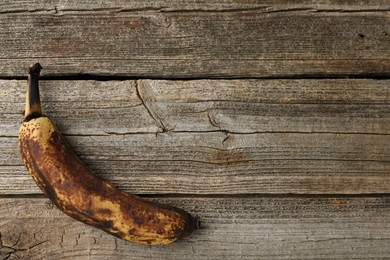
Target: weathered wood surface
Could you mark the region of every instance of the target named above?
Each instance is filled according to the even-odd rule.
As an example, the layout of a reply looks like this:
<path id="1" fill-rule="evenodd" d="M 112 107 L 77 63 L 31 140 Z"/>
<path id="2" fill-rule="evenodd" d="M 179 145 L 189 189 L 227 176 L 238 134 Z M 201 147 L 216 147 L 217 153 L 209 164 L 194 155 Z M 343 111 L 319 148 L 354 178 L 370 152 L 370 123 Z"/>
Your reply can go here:
<path id="1" fill-rule="evenodd" d="M 100 175 L 121 188 L 131 192 L 140 193 L 240 194 L 245 193 L 301 193 L 305 194 L 332 193 L 388 193 L 390 188 L 389 170 L 390 166 L 390 135 L 381 136 L 375 135 L 295 134 L 272 134 L 230 135 L 227 139 L 224 133 L 182 134 L 162 134 L 157 137 L 153 134 L 148 135 L 106 136 L 76 136 L 68 137 L 70 144 L 86 163 Z M 41 193 L 23 167 L 17 151 L 17 138 L 0 138 L 3 145 L 1 152 L 1 194 L 23 193 Z"/>
<path id="2" fill-rule="evenodd" d="M 390 253 L 390 42 L 390 1 L 298 0 L 271 0 L 257 1 L 221 0 L 101 1 L 49 0 L 18 1 L 2 0 L 0 6 L 0 90 L 0 259 L 272 259 L 355 258 L 390 259 Z M 45 112 L 52 117 L 75 151 L 99 175 L 126 191 L 150 196 L 154 199 L 184 208 L 202 217 L 203 228 L 187 239 L 166 247 L 136 246 L 75 221 L 63 214 L 44 198 L 22 164 L 17 147 L 17 137 L 24 107 L 26 66 L 37 61 L 43 64 L 42 99 Z"/>
<path id="3" fill-rule="evenodd" d="M 390 133 L 390 80 L 340 79 L 309 80 L 204 80 L 182 81 L 149 80 L 127 81 L 41 81 L 41 92 L 44 111 L 55 120 L 65 135 L 94 135 L 174 132 L 218 132 L 245 134 L 274 132 L 281 133 L 303 133 L 370 134 L 385 135 Z M 0 136 L 17 136 L 24 108 L 26 82 L 22 80 L 0 80 L 0 110 Z"/>
<path id="4" fill-rule="evenodd" d="M 390 11 L 390 0 L 363 0 L 355 3 L 343 0 L 323 0 L 314 2 L 310 0 L 292 0 L 288 1 L 282 0 L 252 0 L 248 1 L 234 0 L 216 0 L 207 2 L 203 0 L 193 0 L 189 1 L 175 0 L 146 1 L 142 0 L 126 1 L 127 0 L 107 1 L 96 1 L 88 0 L 81 2 L 74 0 L 69 0 L 65 1 L 59 0 L 43 0 L 21 1 L 3 0 L 0 4 L 1 13 L 49 11 L 56 12 L 67 11 L 142 11 L 148 10 L 169 11 L 241 11 L 259 9 L 265 12 L 280 11 L 308 10 L 317 11 L 361 11 L 371 12 L 374 11 Z"/>
<path id="5" fill-rule="evenodd" d="M 54 76 L 83 74 L 156 78 L 268 77 L 331 76 L 358 75 L 363 76 L 389 76 L 390 66 L 390 1 L 362 1 L 354 5 L 349 5 L 344 1 L 322 1 L 318 4 L 311 1 L 293 1 L 289 4 L 284 4 L 280 1 L 218 1 L 212 4 L 206 4 L 202 1 L 153 1 L 144 3 L 140 1 L 118 1 L 106 3 L 87 1 L 83 4 L 72 1 L 33 1 L 28 4 L 24 1 L 5 1 L 0 7 L 0 76 L 5 77 L 25 76 L 25 66 L 32 62 L 40 61 L 45 68 L 43 75 Z"/>
<path id="6" fill-rule="evenodd" d="M 390 193 L 390 90 L 388 80 L 226 80 L 165 81 L 159 80 L 118 81 L 42 81 L 42 99 L 45 113 L 51 115 L 74 149 L 98 174 L 124 190 L 139 194 L 245 194 L 272 193 L 331 194 Z M 17 147 L 17 131 L 22 118 L 21 111 L 24 107 L 24 95 L 25 81 L 3 80 L 0 84 L 3 91 L 0 97 L 3 114 L 1 115 L 0 194 L 35 194 L 40 192 L 22 164 Z"/>
<path id="7" fill-rule="evenodd" d="M 359 258 L 385 259 L 390 258 L 390 197 L 345 198 L 341 197 L 315 198 L 294 197 L 296 198 L 238 197 L 232 198 L 160 198 L 159 201 L 182 207 L 202 217 L 203 228 L 197 231 L 190 237 L 169 246 L 155 247 L 134 245 L 117 239 L 99 230 L 75 221 L 58 210 L 46 199 L 36 198 L 19 198 L 0 199 L 0 256 L 4 259 L 86 259 L 255 259 L 297 258 L 302 259 L 324 258 L 341 259 Z"/>

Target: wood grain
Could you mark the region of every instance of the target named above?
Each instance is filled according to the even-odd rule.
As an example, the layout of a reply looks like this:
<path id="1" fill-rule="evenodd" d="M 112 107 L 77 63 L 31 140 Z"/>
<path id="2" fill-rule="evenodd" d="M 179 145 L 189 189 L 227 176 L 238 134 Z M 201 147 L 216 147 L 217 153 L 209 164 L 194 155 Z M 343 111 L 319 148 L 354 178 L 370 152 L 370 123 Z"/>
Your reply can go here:
<path id="1" fill-rule="evenodd" d="M 75 151 L 98 174 L 126 191 L 141 194 L 173 193 L 192 194 L 293 193 L 306 194 L 381 193 L 389 192 L 390 151 L 388 145 L 390 141 L 390 98 L 387 80 L 211 80 L 175 81 L 156 80 L 120 81 L 41 81 L 43 109 L 58 125 Z M 0 194 L 41 194 L 22 164 L 17 147 L 17 137 L 24 101 L 25 81 L 3 80 L 0 85 L 4 92 L 0 95 L 1 113 Z"/>
<path id="2" fill-rule="evenodd" d="M 281 4 L 282 1 L 269 1 L 264 4 L 257 2 L 241 3 L 237 1 L 228 1 L 226 7 L 221 7 L 221 1 L 206 5 L 201 1 L 188 1 L 183 5 L 181 1 L 156 2 L 127 4 L 122 1 L 111 6 L 88 2 L 76 8 L 75 0 L 65 4 L 61 0 L 43 8 L 44 3 L 36 5 L 20 1 L 9 5 L 3 4 L 0 13 L 0 43 L 2 47 L 0 69 L 0 77 L 25 76 L 25 68 L 29 63 L 39 61 L 45 69 L 41 72 L 47 76 L 55 76 L 89 74 L 95 75 L 158 78 L 206 78 L 332 76 L 389 76 L 390 66 L 390 21 L 388 0 L 380 2 L 366 1 L 361 5 L 347 6 L 343 0 L 333 4 L 329 1 L 323 1 L 322 5 L 314 4 L 310 1 L 297 1 L 293 4 Z"/>
<path id="3" fill-rule="evenodd" d="M 45 0 L 2 0 L 0 4 L 0 141 L 0 259 L 325 259 L 390 259 L 390 87 L 390 1 L 300 0 L 214 0 L 105 1 Z M 181 207 L 201 217 L 203 228 L 186 239 L 166 247 L 137 246 L 117 239 L 101 231 L 75 221 L 58 210 L 44 197 L 22 164 L 17 147 L 18 128 L 23 118 L 27 65 L 38 61 L 44 66 L 41 92 L 44 112 L 51 116 L 77 154 L 99 175 L 125 191 L 147 195 L 151 199 Z"/>
<path id="4" fill-rule="evenodd" d="M 44 112 L 52 117 L 65 135 L 95 135 L 170 132 L 204 132 L 217 131 L 235 133 L 289 132 L 310 133 L 390 134 L 390 91 L 389 80 L 341 79 L 314 80 L 202 80 L 180 81 L 149 80 L 101 81 L 41 81 L 41 92 Z M 25 98 L 25 81 L 9 80 L 0 80 L 0 110 L 0 136 L 17 136 L 23 113 Z"/>
<path id="5" fill-rule="evenodd" d="M 390 94 L 387 80 L 339 80 L 204 80 L 182 81 L 151 80 L 99 81 L 42 81 L 42 101 L 45 113 L 51 116 L 76 152 L 99 175 L 110 181 L 120 188 L 138 194 L 256 194 L 263 193 L 336 194 L 389 193 L 390 181 L 388 174 L 390 167 Z M 24 105 L 25 81 L 3 80 L 0 85 L 3 90 L 0 95 L 1 117 L 0 194 L 41 194 L 24 168 L 17 147 L 17 135 Z"/>
<path id="6" fill-rule="evenodd" d="M 50 12 L 92 11 L 96 12 L 113 11 L 144 11 L 148 10 L 171 11 L 233 11 L 260 10 L 264 12 L 291 11 L 301 10 L 324 11 L 387 11 L 390 9 L 390 1 L 386 0 L 376 1 L 378 0 L 364 0 L 357 3 L 340 0 L 323 0 L 314 2 L 310 0 L 295 0 L 291 1 L 277 0 L 252 0 L 248 1 L 232 0 L 217 0 L 206 2 L 202 0 L 181 1 L 179 0 L 163 0 L 157 1 L 139 0 L 129 1 L 123 0 L 98 2 L 89 0 L 81 2 L 74 0 L 60 1 L 62 0 L 41 0 L 43 1 L 33 0 L 28 2 L 19 0 L 14 1 L 10 0 L 3 0 L 0 4 L 0 9 L 2 13 L 20 12 L 30 11 L 28 12 Z"/>
<path id="7" fill-rule="evenodd" d="M 223 133 L 177 133 L 172 135 L 168 134 L 119 135 L 97 136 L 69 136 L 67 139 L 77 154 L 98 174 L 120 188 L 135 193 L 156 193 L 211 194 L 272 193 L 327 194 L 358 193 L 389 193 L 390 179 L 388 175 L 390 168 L 390 135 L 306 134 L 289 134 L 281 133 L 249 134 L 243 135 L 231 134 L 227 136 Z M 0 153 L 2 167 L 0 180 L 1 194 L 20 194 L 41 193 L 25 171 L 18 153 L 16 137 L 0 138 L 3 148 Z"/>
<path id="8" fill-rule="evenodd" d="M 388 86 L 388 81 L 366 80 L 228 80 L 208 81 L 204 80 L 186 81 L 139 80 L 138 85 L 139 95 L 143 100 L 150 113 L 155 120 L 155 124 L 165 131 L 213 131 L 217 130 L 234 133 L 284 132 L 327 133 L 357 133 L 390 134 L 390 90 Z"/>
<path id="9" fill-rule="evenodd" d="M 171 245 L 162 247 L 139 246 L 122 241 L 94 228 L 75 221 L 58 210 L 46 199 L 34 198 L 12 198 L 0 200 L 0 227 L 1 239 L 0 254 L 3 258 L 16 259 L 56 259 L 60 258 L 83 259 L 211 259 L 256 259 L 261 258 L 274 259 L 297 258 L 302 259 L 325 258 L 341 259 L 352 258 L 390 258 L 390 249 L 388 245 L 390 238 L 390 197 L 347 198 L 339 197 L 317 198 L 283 198 L 245 197 L 243 198 L 172 198 L 156 199 L 159 201 L 182 207 L 202 217 L 202 229 L 194 233 L 190 237 Z"/>

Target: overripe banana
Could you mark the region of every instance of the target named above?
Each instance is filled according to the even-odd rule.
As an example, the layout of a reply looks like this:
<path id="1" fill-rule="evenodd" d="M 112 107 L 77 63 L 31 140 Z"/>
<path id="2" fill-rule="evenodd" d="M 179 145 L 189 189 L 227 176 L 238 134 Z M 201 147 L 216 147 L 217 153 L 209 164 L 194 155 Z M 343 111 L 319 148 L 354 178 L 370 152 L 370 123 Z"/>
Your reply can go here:
<path id="1" fill-rule="evenodd" d="M 38 79 L 41 67 L 38 63 L 30 66 L 26 98 L 25 119 L 20 128 L 19 137 L 19 148 L 24 162 L 29 172 L 39 187 L 58 208 L 70 216 L 85 223 L 99 228 L 119 238 L 141 244 L 168 244 L 188 235 L 199 227 L 198 218 L 193 216 L 181 209 L 146 200 L 137 196 L 119 190 L 96 175 L 82 163 L 69 147 L 61 134 L 51 120 L 46 116 L 42 114 L 39 93 Z"/>

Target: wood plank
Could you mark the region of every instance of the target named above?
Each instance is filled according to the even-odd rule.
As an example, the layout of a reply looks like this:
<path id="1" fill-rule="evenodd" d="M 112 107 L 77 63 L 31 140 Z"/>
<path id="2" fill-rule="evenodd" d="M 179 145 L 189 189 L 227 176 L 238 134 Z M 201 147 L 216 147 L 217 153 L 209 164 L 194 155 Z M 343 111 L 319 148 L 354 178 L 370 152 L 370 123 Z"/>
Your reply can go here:
<path id="1" fill-rule="evenodd" d="M 291 193 L 307 194 L 384 193 L 390 192 L 390 179 L 388 174 L 390 170 L 390 135 L 311 134 L 291 133 L 226 134 L 219 132 L 208 133 L 176 133 L 148 134 L 93 136 L 68 136 L 67 139 L 78 155 L 94 170 L 101 176 L 120 188 L 134 193 L 145 194 L 169 194 L 173 193 L 194 194 Z M 17 150 L 17 137 L 2 137 L 0 142 L 2 146 L 0 153 L 1 162 L 0 189 L 2 194 L 20 194 L 41 193 L 21 165 L 21 160 Z"/>
<path id="2" fill-rule="evenodd" d="M 134 81 L 43 81 L 40 83 L 41 91 L 40 90 L 44 113 L 55 119 L 64 134 L 71 134 L 94 135 L 98 134 L 103 135 L 110 131 L 149 132 L 158 132 L 158 127 L 154 125 L 142 103 L 136 94 Z M 26 81 L 6 80 L 0 80 L 0 86 L 2 90 L 0 94 L 0 108 L 3 112 L 0 115 L 1 122 L 0 135 L 7 136 L 17 136 L 18 131 L 20 124 L 23 120 L 23 113 L 25 101 L 25 95 Z"/>
<path id="3" fill-rule="evenodd" d="M 41 81 L 41 93 L 44 111 L 54 119 L 63 133 L 69 135 L 105 135 L 109 133 L 123 134 L 146 133 L 153 133 L 165 131 L 174 132 L 196 132 L 219 131 L 237 133 L 281 132 L 328 133 L 390 134 L 390 95 L 389 80 L 338 79 L 334 80 L 204 80 L 182 81 L 147 80 L 131 81 Z M 17 136 L 23 113 L 25 98 L 25 81 L 15 80 L 0 80 L 0 136 Z"/>
<path id="4" fill-rule="evenodd" d="M 388 11 L 390 8 L 390 1 L 386 0 L 376 1 L 378 0 L 364 0 L 357 3 L 340 0 L 324 0 L 314 2 L 310 0 L 295 0 L 291 1 L 277 0 L 264 0 L 260 1 L 256 0 L 247 1 L 231 0 L 216 0 L 208 2 L 201 0 L 184 1 L 178 0 L 167 0 L 151 1 L 139 0 L 129 1 L 123 0 L 99 2 L 88 0 L 81 2 L 74 0 L 60 1 L 62 0 L 34 0 L 26 2 L 19 0 L 14 1 L 8 0 L 3 0 L 0 4 L 1 13 L 20 12 L 28 11 L 33 12 L 51 11 L 54 12 L 87 11 L 93 11 L 97 12 L 118 10 L 122 11 L 143 11 L 148 10 L 173 11 L 224 11 L 249 10 L 258 9 L 266 12 L 302 10 L 302 9 L 316 11 Z"/>
<path id="5" fill-rule="evenodd" d="M 182 81 L 145 80 L 131 81 L 42 81 L 42 100 L 45 112 L 51 115 L 74 149 L 97 173 L 122 189 L 139 194 L 178 193 L 194 194 L 287 193 L 337 194 L 346 193 L 389 193 L 390 150 L 390 109 L 388 80 L 340 80 L 204 80 Z M 22 165 L 17 146 L 17 134 L 24 105 L 25 81 L 2 80 L 0 96 L 0 142 L 2 146 L 0 153 L 0 194 L 35 194 L 40 192 Z"/>
<path id="6" fill-rule="evenodd" d="M 139 80 L 137 85 L 140 96 L 159 127 L 167 131 L 212 131 L 218 130 L 237 133 L 280 132 L 304 132 L 309 133 L 316 132 L 390 134 L 390 91 L 388 81 L 366 80 L 230 80 L 208 81 L 204 80 L 192 81 Z"/>
<path id="7" fill-rule="evenodd" d="M 62 2 L 57 5 L 50 4 L 49 9 L 15 4 L 8 8 L 3 6 L 3 12 L 0 16 L 0 46 L 2 46 L 0 69 L 0 77 L 25 76 L 27 63 L 40 61 L 45 69 L 42 73 L 47 76 L 77 75 L 84 74 L 156 78 L 201 78 L 328 76 L 363 75 L 389 76 L 390 66 L 390 17 L 388 13 L 388 0 L 378 5 L 368 0 L 363 6 L 344 12 L 345 4 L 335 5 L 329 11 L 330 1 L 325 1 L 325 5 L 317 10 L 316 5 L 307 1 L 302 1 L 300 5 L 278 5 L 264 10 L 264 5 L 256 3 L 249 6 L 235 2 L 227 11 L 215 10 L 217 5 L 211 5 L 210 11 L 187 10 L 193 2 L 189 1 L 181 10 L 178 2 L 171 3 L 172 7 L 162 11 L 157 5 L 134 4 L 134 9 L 125 5 L 123 9 L 117 6 L 113 9 L 102 6 L 99 13 L 95 4 L 91 4 L 91 11 L 84 5 L 82 10 L 73 10 L 71 5 L 61 8 Z"/>
<path id="8" fill-rule="evenodd" d="M 243 198 L 166 198 L 157 200 L 184 208 L 201 217 L 202 228 L 189 237 L 170 246 L 138 246 L 119 240 L 104 232 L 75 221 L 58 210 L 46 199 L 13 198 L 0 200 L 0 225 L 1 241 L 0 254 L 3 258 L 16 259 L 61 259 L 65 258 L 78 259 L 129 259 L 209 259 L 281 259 L 290 258 L 299 259 L 330 258 L 335 259 L 358 258 L 371 259 L 390 258 L 390 197 L 349 198 L 336 197 L 322 198 L 281 198 L 245 197 Z"/>

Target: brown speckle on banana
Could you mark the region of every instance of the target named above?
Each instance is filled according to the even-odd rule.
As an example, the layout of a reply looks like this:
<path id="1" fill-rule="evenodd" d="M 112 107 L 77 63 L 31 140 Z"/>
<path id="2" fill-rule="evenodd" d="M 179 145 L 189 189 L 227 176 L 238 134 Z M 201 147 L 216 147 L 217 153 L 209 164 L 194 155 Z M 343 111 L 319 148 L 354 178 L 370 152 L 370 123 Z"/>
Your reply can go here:
<path id="1" fill-rule="evenodd" d="M 146 200 L 119 190 L 96 175 L 82 163 L 69 147 L 61 134 L 50 119 L 42 114 L 39 97 L 38 78 L 41 67 L 38 63 L 30 67 L 30 72 L 27 89 L 25 119 L 20 128 L 19 135 L 19 148 L 26 168 L 40 188 L 57 207 L 70 216 L 78 220 L 101 229 L 117 237 L 140 244 L 168 244 L 188 235 L 200 227 L 198 218 L 192 216 L 184 210 Z"/>

